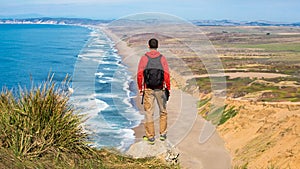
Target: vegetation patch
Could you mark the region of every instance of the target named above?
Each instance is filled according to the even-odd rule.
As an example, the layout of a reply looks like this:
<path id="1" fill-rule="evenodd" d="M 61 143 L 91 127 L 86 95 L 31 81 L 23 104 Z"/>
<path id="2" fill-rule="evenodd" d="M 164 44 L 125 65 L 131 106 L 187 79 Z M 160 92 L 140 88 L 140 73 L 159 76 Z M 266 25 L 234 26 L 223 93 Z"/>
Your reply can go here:
<path id="1" fill-rule="evenodd" d="M 269 43 L 265 44 L 265 43 L 263 44 L 237 44 L 233 45 L 233 47 L 240 48 L 249 48 L 262 49 L 268 51 L 277 51 L 294 52 L 300 52 L 300 47 L 299 49 L 300 43 Z"/>
<path id="2" fill-rule="evenodd" d="M 207 121 L 211 121 L 213 124 L 217 125 L 221 125 L 223 124 L 231 118 L 232 118 L 238 114 L 238 109 L 234 106 L 230 106 L 227 104 L 223 106 L 219 107 L 214 106 L 211 102 L 211 98 L 206 98 L 198 102 L 199 114 L 203 116 Z"/>
<path id="3" fill-rule="evenodd" d="M 86 134 L 81 126 L 84 121 L 84 117 L 77 114 L 79 113 L 69 101 L 69 93 L 62 90 L 58 84 L 49 80 L 38 87 L 34 87 L 30 90 L 20 89 L 17 94 L 4 88 L 0 95 L 0 168 L 23 168 L 115 168 L 179 168 L 179 166 L 170 166 L 166 164 L 161 160 L 156 158 L 151 158 L 135 159 L 125 156 L 114 151 L 109 151 L 105 149 L 100 150 L 90 147 L 90 143 Z"/>
<path id="4" fill-rule="evenodd" d="M 300 102 L 300 91 L 299 87 L 300 81 L 298 77 L 289 76 L 291 77 L 281 77 L 264 79 L 264 78 L 260 80 L 256 78 L 238 78 L 230 79 L 229 77 L 223 78 L 225 77 L 215 77 L 211 78 L 207 77 L 195 78 L 187 81 L 188 85 L 185 88 L 186 91 L 189 91 L 189 89 L 193 89 L 198 85 L 199 92 L 207 94 L 215 90 L 219 86 L 226 86 L 226 92 L 228 97 L 236 98 L 247 97 L 249 100 L 249 94 L 260 93 L 254 99 L 258 101 L 276 102 L 283 101 Z"/>
<path id="5" fill-rule="evenodd" d="M 81 155 L 88 156 L 92 151 L 87 142 L 87 137 L 80 125 L 83 121 L 82 116 L 77 115 L 74 108 L 69 104 L 68 93 L 56 88 L 54 83 L 45 83 L 37 87 L 33 87 L 30 91 L 26 90 L 20 90 L 17 97 L 10 91 L 4 89 L 0 96 L 0 129 L 2 132 L 0 139 L 2 147 L 7 148 L 12 150 L 16 156 L 25 157 L 39 157 L 49 153 L 53 153 L 58 154 L 62 152 L 83 154 Z"/>

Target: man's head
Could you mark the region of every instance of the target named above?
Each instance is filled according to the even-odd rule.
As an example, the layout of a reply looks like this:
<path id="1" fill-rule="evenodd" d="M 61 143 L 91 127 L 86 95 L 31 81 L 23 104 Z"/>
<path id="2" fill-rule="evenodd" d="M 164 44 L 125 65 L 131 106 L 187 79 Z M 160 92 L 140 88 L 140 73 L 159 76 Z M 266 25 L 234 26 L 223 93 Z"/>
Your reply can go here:
<path id="1" fill-rule="evenodd" d="M 148 43 L 150 49 L 157 49 L 158 47 L 158 40 L 154 38 L 153 38 L 149 40 Z"/>

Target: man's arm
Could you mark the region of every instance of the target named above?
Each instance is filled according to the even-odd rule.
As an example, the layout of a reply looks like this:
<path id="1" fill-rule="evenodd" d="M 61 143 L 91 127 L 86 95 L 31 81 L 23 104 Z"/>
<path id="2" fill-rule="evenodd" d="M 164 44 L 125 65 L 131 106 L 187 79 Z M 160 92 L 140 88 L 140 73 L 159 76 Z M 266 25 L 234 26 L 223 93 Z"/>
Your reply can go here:
<path id="1" fill-rule="evenodd" d="M 169 91 L 171 88 L 170 83 L 170 79 L 169 68 L 166 58 L 163 56 L 161 60 L 164 71 L 164 81 L 166 85 L 166 87 Z"/>
<path id="2" fill-rule="evenodd" d="M 137 80 L 138 88 L 140 92 L 143 90 L 143 83 L 144 77 L 143 73 L 146 66 L 147 61 L 147 57 L 143 56 L 142 56 L 139 62 L 137 74 Z"/>

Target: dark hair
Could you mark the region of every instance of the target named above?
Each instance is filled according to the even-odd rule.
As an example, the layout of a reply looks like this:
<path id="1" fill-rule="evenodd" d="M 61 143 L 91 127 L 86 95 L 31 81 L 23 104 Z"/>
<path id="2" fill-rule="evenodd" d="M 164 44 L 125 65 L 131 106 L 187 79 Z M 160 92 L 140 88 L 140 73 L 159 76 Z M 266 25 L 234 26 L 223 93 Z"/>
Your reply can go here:
<path id="1" fill-rule="evenodd" d="M 157 49 L 158 47 L 158 40 L 154 38 L 153 38 L 149 40 L 148 43 L 149 47 L 152 49 Z"/>

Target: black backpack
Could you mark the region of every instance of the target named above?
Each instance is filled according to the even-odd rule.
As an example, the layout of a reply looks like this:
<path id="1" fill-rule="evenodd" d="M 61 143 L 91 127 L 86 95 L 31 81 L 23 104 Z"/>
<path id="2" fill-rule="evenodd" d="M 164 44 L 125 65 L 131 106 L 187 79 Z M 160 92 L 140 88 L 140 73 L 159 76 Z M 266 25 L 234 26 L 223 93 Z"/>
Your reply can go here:
<path id="1" fill-rule="evenodd" d="M 157 56 L 159 57 L 153 58 L 152 58 L 147 55 L 146 55 L 148 59 L 148 62 L 145 69 L 144 70 L 143 75 L 144 73 L 144 83 L 146 84 L 147 88 L 154 89 L 161 89 L 163 88 L 164 76 L 164 70 L 162 65 L 161 62 L 162 55 Z"/>

